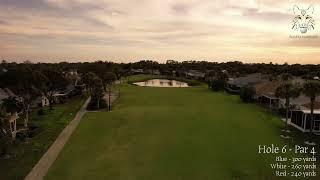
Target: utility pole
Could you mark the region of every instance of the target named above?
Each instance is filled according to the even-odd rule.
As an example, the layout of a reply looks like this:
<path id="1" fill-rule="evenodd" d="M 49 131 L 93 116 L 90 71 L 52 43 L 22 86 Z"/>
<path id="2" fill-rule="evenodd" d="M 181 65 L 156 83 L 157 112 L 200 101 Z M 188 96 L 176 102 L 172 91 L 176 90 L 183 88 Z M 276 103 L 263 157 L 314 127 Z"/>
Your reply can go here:
<path id="1" fill-rule="evenodd" d="M 108 90 L 109 88 L 108 97 L 108 109 L 110 112 L 111 108 L 111 88 L 110 86 L 109 86 Z"/>

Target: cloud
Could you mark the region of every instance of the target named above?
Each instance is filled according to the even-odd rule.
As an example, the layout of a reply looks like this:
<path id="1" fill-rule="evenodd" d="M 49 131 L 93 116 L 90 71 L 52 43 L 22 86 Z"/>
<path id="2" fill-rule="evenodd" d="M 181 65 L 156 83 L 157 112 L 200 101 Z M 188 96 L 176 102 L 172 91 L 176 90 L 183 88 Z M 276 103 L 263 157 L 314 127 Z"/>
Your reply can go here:
<path id="1" fill-rule="evenodd" d="M 10 23 L 6 22 L 8 21 L 0 20 L 0 26 L 3 25 L 8 25 Z"/>
<path id="2" fill-rule="evenodd" d="M 128 60 L 144 57 L 152 59 L 197 58 L 237 59 L 241 58 L 246 61 L 257 59 L 271 57 L 277 60 L 284 58 L 289 62 L 298 60 L 297 55 L 291 57 L 290 53 L 294 54 L 294 50 L 300 51 L 299 57 L 303 59 L 314 60 L 320 55 L 315 52 L 319 48 L 315 40 L 308 39 L 300 40 L 293 40 L 288 37 L 294 32 L 290 29 L 292 17 L 292 6 L 300 2 L 295 0 L 166 0 L 94 0 L 30 0 L 26 1 L 18 0 L 0 0 L 0 47 L 7 47 L 5 51 L 0 51 L 0 57 L 6 57 L 14 59 L 18 57 L 49 59 L 56 58 L 93 58 L 110 57 Z M 316 12 L 320 13 L 320 9 L 315 0 L 306 0 L 300 5 L 305 6 L 311 3 L 315 4 Z M 312 34 L 320 34 L 319 27 Z M 10 46 L 4 44 L 10 42 Z"/>
<path id="3" fill-rule="evenodd" d="M 172 7 L 171 7 L 174 14 L 180 15 L 184 15 L 188 14 L 191 9 L 188 5 L 183 4 L 179 3 L 172 5 Z"/>

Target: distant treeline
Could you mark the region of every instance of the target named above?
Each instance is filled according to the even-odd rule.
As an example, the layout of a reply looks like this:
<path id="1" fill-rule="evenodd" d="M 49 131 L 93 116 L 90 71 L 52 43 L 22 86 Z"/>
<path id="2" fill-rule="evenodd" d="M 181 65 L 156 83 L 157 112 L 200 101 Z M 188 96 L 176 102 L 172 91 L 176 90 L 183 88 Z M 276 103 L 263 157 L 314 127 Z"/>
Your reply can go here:
<path id="1" fill-rule="evenodd" d="M 317 76 L 320 76 L 320 65 L 306 64 L 307 65 L 295 64 L 290 65 L 286 63 L 282 64 L 266 63 L 254 63 L 248 64 L 237 61 L 220 63 L 216 62 L 198 61 L 188 61 L 178 62 L 173 60 L 169 60 L 165 63 L 159 63 L 155 61 L 147 60 L 143 60 L 135 63 L 117 63 L 104 61 L 73 63 L 64 62 L 58 63 L 33 63 L 29 62 L 19 63 L 10 63 L 3 61 L 0 65 L 1 69 L 9 70 L 24 69 L 36 70 L 47 69 L 49 68 L 58 70 L 62 72 L 66 72 L 71 70 L 75 70 L 79 73 L 93 72 L 98 75 L 103 74 L 107 71 L 115 73 L 117 77 L 129 75 L 132 69 L 140 69 L 147 70 L 154 69 L 159 70 L 160 74 L 170 75 L 173 71 L 177 73 L 183 73 L 189 70 L 197 70 L 202 72 L 226 70 L 229 75 L 236 76 L 244 74 L 255 73 L 259 72 L 260 73 L 278 75 L 285 73 L 289 73 L 295 76 L 300 76 L 306 78 Z"/>

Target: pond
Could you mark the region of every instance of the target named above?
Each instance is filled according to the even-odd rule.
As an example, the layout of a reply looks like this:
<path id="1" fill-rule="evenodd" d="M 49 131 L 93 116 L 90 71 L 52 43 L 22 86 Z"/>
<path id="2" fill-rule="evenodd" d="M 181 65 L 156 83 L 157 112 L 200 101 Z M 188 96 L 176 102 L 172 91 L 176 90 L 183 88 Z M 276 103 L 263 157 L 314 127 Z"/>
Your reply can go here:
<path id="1" fill-rule="evenodd" d="M 162 79 L 152 79 L 147 81 L 132 83 L 139 86 L 156 87 L 189 87 L 189 85 L 187 83 L 174 80 Z"/>

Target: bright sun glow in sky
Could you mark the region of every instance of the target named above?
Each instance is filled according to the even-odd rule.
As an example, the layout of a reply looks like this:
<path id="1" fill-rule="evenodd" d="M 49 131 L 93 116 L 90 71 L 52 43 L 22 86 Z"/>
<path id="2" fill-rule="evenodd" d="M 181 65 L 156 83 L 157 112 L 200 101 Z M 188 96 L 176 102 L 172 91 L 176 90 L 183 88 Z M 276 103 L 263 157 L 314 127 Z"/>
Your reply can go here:
<path id="1" fill-rule="evenodd" d="M 240 60 L 245 62 L 304 63 L 320 63 L 320 0 L 306 0 L 302 1 L 290 0 L 0 0 L 0 58 L 15 61 L 21 61 L 28 60 L 40 62 L 109 60 L 119 62 L 136 61 L 142 59 L 150 59 L 162 62 L 168 59 L 183 60 L 194 60 L 223 61 Z M 293 8 L 294 4 L 306 9 L 312 4 L 314 8 L 312 16 L 315 21 L 315 29 L 305 34 L 292 30 Z M 306 35 L 313 36 L 316 38 L 289 38 L 294 35 Z"/>

